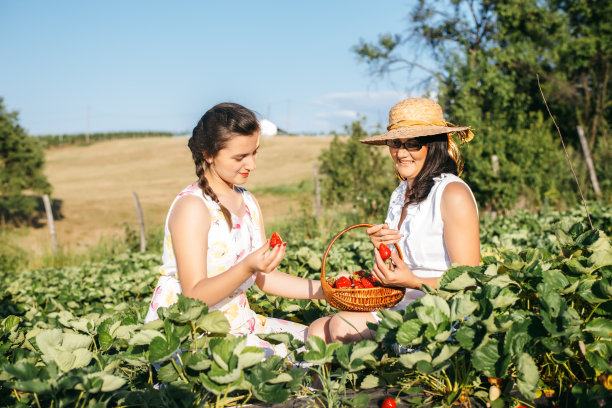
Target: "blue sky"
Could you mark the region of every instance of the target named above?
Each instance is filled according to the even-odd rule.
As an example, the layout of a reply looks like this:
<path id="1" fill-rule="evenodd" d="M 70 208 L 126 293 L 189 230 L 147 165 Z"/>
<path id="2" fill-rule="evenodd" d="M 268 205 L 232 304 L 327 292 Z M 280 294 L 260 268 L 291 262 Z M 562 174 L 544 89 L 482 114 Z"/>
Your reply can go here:
<path id="1" fill-rule="evenodd" d="M 404 32 L 408 27 L 407 15 L 411 6 L 411 1 L 374 0 L 249 1 L 32 1 L 2 0 L 0 4 L 0 56 L 0 94 L 7 109 L 19 111 L 20 124 L 32 135 L 131 130 L 189 131 L 207 108 L 219 102 L 230 101 L 243 104 L 291 132 L 322 132 L 339 131 L 359 114 L 367 117 L 368 127 L 386 123 L 389 107 L 406 96 L 421 96 L 410 88 L 405 72 L 383 80 L 370 75 L 366 64 L 360 63 L 351 48 L 362 38 L 371 42 L 386 32 Z"/>

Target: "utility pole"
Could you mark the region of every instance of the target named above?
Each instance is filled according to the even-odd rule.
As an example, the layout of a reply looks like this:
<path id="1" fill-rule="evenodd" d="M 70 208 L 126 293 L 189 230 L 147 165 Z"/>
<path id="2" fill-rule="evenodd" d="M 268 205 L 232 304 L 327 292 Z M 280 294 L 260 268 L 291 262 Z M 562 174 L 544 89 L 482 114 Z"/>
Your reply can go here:
<path id="1" fill-rule="evenodd" d="M 86 144 L 89 144 L 90 142 L 89 128 L 90 126 L 90 105 L 88 105 L 87 108 L 87 112 L 86 131 Z"/>

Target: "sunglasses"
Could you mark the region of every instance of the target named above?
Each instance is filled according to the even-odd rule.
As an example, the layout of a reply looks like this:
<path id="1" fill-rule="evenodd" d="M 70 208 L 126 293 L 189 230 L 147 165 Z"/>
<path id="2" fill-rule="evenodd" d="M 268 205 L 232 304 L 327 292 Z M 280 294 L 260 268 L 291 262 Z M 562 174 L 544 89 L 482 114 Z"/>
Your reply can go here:
<path id="1" fill-rule="evenodd" d="M 425 144 L 415 139 L 409 139 L 405 142 L 402 142 L 398 139 L 385 140 L 385 144 L 390 147 L 396 149 L 403 147 L 408 151 L 420 151 Z"/>

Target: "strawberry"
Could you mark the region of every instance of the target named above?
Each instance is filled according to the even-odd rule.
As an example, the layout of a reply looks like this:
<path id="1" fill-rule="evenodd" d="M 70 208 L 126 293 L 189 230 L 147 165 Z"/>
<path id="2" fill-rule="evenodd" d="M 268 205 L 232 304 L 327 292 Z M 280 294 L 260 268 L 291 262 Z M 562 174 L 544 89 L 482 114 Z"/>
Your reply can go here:
<path id="1" fill-rule="evenodd" d="M 342 276 L 336 281 L 335 288 L 350 288 L 351 286 L 351 282 L 346 276 Z"/>
<path id="2" fill-rule="evenodd" d="M 270 240 L 270 247 L 273 248 L 277 246 L 277 245 L 281 245 L 283 242 L 280 236 L 275 232 L 274 232 L 271 237 Z"/>
<path id="3" fill-rule="evenodd" d="M 356 289 L 360 289 L 364 288 L 363 284 L 361 282 L 360 278 L 356 279 L 353 279 L 352 282 L 352 286 Z"/>
<path id="4" fill-rule="evenodd" d="M 326 278 L 327 283 L 332 287 L 335 287 L 336 279 L 332 277 L 327 277 L 329 278 Z"/>
<path id="5" fill-rule="evenodd" d="M 368 278 L 362 277 L 360 281 L 364 288 L 373 288 L 374 286 L 373 284 Z"/>
<path id="6" fill-rule="evenodd" d="M 391 252 L 389 248 L 384 244 L 381 243 L 379 247 L 379 252 L 383 261 L 384 261 L 390 258 L 391 256 Z"/>
<path id="7" fill-rule="evenodd" d="M 385 401 L 381 404 L 381 408 L 396 408 L 396 401 L 392 398 L 388 398 L 384 400 Z"/>
<path id="8" fill-rule="evenodd" d="M 354 274 L 360 277 L 360 278 L 365 276 L 366 275 L 366 271 L 364 270 L 360 270 L 355 272 L 354 273 Z"/>

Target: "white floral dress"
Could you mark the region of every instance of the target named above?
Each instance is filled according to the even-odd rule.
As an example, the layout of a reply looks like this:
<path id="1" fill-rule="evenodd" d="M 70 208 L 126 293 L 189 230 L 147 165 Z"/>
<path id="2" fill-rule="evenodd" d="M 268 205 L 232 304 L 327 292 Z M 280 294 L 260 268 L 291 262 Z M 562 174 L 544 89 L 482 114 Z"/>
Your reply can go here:
<path id="1" fill-rule="evenodd" d="M 167 307 L 175 303 L 181 288 L 178 278 L 176 260 L 172 244 L 172 238 L 168 226 L 168 219 L 174 205 L 179 198 L 186 195 L 193 195 L 201 198 L 207 207 L 211 217 L 211 226 L 208 233 L 207 272 L 208 277 L 220 275 L 239 262 L 263 244 L 258 208 L 251 194 L 243 188 L 235 187 L 242 195 L 246 209 L 245 214 L 241 217 L 231 214 L 233 226 L 230 232 L 224 215 L 217 203 L 203 193 L 200 187 L 195 183 L 186 188 L 176 197 L 169 210 L 165 225 L 164 247 L 162 259 L 163 264 L 160 268 L 161 276 L 155 289 L 145 321 L 149 322 L 158 318 L 157 311 L 158 307 Z M 294 322 L 258 315 L 250 308 L 245 291 L 255 283 L 256 273 L 236 289 L 231 295 L 209 308 L 209 310 L 221 310 L 230 323 L 230 333 L 237 336 L 247 335 L 247 345 L 263 348 L 267 356 L 275 354 L 283 357 L 288 353 L 284 345 L 275 346 L 257 337 L 257 335 L 280 332 L 288 332 L 298 339 L 305 341 L 307 327 Z"/>

